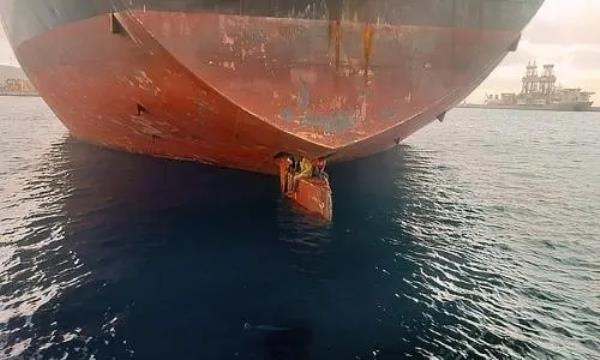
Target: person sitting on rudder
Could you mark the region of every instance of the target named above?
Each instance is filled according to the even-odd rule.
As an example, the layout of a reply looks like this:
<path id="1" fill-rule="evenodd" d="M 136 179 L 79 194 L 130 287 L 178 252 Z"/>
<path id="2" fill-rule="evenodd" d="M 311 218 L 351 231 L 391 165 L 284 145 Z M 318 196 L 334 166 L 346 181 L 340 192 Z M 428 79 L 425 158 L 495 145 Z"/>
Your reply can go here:
<path id="1" fill-rule="evenodd" d="M 326 164 L 326 160 L 322 158 L 319 158 L 313 161 L 313 167 L 314 177 L 325 180 L 329 179 L 325 171 Z"/>
<path id="2" fill-rule="evenodd" d="M 313 176 L 313 167 L 312 162 L 308 159 L 304 157 L 302 157 L 302 159 L 300 163 L 300 172 L 294 176 L 294 187 L 293 191 L 297 191 L 296 190 L 298 186 L 298 183 L 301 179 L 310 178 Z"/>

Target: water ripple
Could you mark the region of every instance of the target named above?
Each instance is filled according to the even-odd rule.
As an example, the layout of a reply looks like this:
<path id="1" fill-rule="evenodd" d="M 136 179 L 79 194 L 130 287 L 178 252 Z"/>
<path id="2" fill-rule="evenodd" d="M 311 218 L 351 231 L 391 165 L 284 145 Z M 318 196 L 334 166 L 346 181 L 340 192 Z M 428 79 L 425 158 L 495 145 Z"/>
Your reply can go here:
<path id="1" fill-rule="evenodd" d="M 117 153 L 74 142 L 38 99 L 23 99 L 6 105 L 0 123 L 3 141 L 0 145 L 0 302 L 0 358 L 94 358 L 378 359 L 417 358 L 441 359 L 556 358 L 594 359 L 600 357 L 600 264 L 599 194 L 593 185 L 600 176 L 600 134 L 592 124 L 597 119 L 561 114 L 543 124 L 507 112 L 459 111 L 449 114 L 447 123 L 427 129 L 392 152 L 370 159 L 331 168 L 336 210 L 333 224 L 325 224 L 294 207 L 278 195 L 275 178 Z"/>

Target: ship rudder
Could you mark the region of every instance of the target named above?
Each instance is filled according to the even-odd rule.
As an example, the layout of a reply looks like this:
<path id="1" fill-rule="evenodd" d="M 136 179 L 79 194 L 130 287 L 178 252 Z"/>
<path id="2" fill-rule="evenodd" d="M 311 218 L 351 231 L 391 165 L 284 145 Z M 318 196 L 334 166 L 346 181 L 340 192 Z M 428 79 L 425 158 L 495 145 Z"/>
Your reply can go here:
<path id="1" fill-rule="evenodd" d="M 321 218 L 330 223 L 333 217 L 333 209 L 332 192 L 329 181 L 328 176 L 324 171 L 324 160 L 311 161 L 305 158 L 298 159 L 288 155 L 284 155 L 277 158 L 280 178 L 280 188 L 283 196 L 287 197 L 292 202 L 302 207 L 304 210 Z M 303 166 L 307 162 L 315 164 L 314 166 Z M 310 171 L 309 175 L 305 171 Z"/>

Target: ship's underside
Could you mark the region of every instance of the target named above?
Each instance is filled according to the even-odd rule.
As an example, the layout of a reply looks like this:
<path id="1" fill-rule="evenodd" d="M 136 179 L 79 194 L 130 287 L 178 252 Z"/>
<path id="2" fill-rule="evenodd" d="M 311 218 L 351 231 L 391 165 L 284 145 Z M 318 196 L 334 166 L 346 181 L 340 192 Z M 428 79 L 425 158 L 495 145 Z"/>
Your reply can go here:
<path id="1" fill-rule="evenodd" d="M 76 138 L 114 148 L 163 157 L 194 160 L 218 165 L 268 173 L 278 170 L 273 158 L 282 153 L 329 158 L 334 161 L 350 160 L 385 150 L 437 118 L 463 99 L 489 74 L 518 40 L 520 32 L 542 1 L 477 0 L 269 1 L 255 1 L 251 7 L 243 1 L 99 1 L 86 3 L 68 0 L 45 2 L 30 0 L 0 0 L 0 9 L 17 57 L 45 100 Z"/>

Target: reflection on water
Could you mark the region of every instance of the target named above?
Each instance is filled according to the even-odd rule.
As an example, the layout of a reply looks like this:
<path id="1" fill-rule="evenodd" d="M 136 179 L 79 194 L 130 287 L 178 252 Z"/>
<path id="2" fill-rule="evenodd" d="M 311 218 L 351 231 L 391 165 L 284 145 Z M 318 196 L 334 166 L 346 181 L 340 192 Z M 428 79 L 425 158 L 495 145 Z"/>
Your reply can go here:
<path id="1" fill-rule="evenodd" d="M 556 357 L 592 358 L 599 354 L 599 266 L 593 255 L 599 248 L 591 237 L 600 231 L 582 215 L 598 209 L 599 203 L 581 204 L 578 220 L 556 215 L 555 226 L 544 224 L 545 210 L 539 210 L 540 195 L 508 201 L 526 187 L 533 195 L 542 182 L 523 184 L 512 180 L 513 191 L 499 190 L 482 180 L 487 176 L 498 178 L 482 151 L 428 143 L 446 137 L 431 132 L 422 144 L 405 145 L 384 155 L 331 169 L 336 219 L 330 226 L 304 214 L 279 197 L 276 178 L 102 150 L 70 139 L 59 126 L 42 115 L 46 110 L 34 108 L 33 115 L 17 125 L 2 119 L 2 131 L 11 144 L 1 144 L 2 172 L 0 229 L 0 357 L 82 358 L 323 359 L 395 359 L 408 356 L 441 358 Z M 582 232 L 562 231 L 559 222 L 577 221 Z M 478 172 L 468 161 L 482 162 Z M 457 155 L 449 161 L 447 146 Z M 548 207 L 560 208 L 548 198 Z M 581 188 L 572 186 L 571 197 Z"/>

